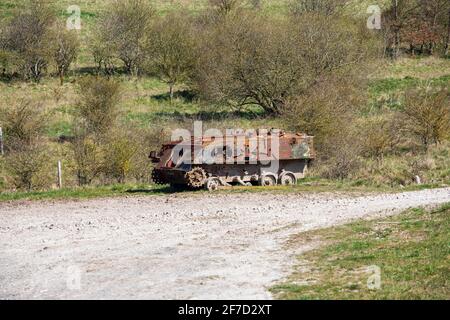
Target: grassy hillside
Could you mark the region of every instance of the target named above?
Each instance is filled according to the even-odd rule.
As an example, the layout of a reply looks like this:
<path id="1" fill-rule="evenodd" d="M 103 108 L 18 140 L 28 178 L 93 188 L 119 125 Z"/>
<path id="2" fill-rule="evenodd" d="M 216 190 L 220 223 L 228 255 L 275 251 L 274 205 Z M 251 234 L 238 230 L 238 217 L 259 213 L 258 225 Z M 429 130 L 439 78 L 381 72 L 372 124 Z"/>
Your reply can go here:
<path id="1" fill-rule="evenodd" d="M 113 76 L 121 82 L 123 95 L 120 105 L 120 121 L 127 126 L 138 128 L 148 128 L 170 132 L 172 128 L 190 128 L 194 120 L 204 120 L 204 127 L 227 128 L 265 128 L 276 127 L 284 129 L 287 124 L 279 117 L 266 114 L 261 107 L 249 105 L 234 109 L 229 106 L 209 105 L 196 99 L 183 83 L 177 86 L 174 101 L 170 103 L 167 85 L 156 78 L 148 77 L 135 78 L 120 74 Z M 28 82 L 17 79 L 9 81 L 0 81 L 0 108 L 8 108 L 22 99 L 30 99 L 39 103 L 49 114 L 46 135 L 55 154 L 51 160 L 51 167 L 56 160 L 65 158 L 69 152 L 68 147 L 57 144 L 56 139 L 62 135 L 71 136 L 74 131 L 74 116 L 79 99 L 79 78 L 91 73 L 94 63 L 89 45 L 89 41 L 97 20 L 106 9 L 109 0 L 81 0 L 76 2 L 81 7 L 82 28 L 79 32 L 81 39 L 81 52 L 66 78 L 65 84 L 60 87 L 58 79 L 51 74 L 44 77 L 40 83 Z M 366 77 L 369 79 L 368 100 L 362 109 L 367 113 L 388 111 L 400 108 L 405 90 L 425 85 L 436 87 L 448 87 L 450 83 L 450 60 L 433 57 L 425 58 L 402 58 L 395 62 L 388 60 L 374 61 L 380 67 Z M 379 187 L 392 186 L 396 187 L 406 185 L 411 182 L 412 169 L 410 163 L 420 163 L 421 167 L 418 172 L 422 175 L 427 185 L 435 186 L 450 182 L 449 162 L 448 157 L 450 146 L 446 143 L 431 150 L 427 155 L 421 156 L 409 153 L 405 156 L 393 154 L 388 157 L 382 167 L 369 160 L 351 183 L 362 185 L 370 184 Z M 169 11 L 181 7 L 191 12 L 197 12 L 205 8 L 208 0 L 178 0 L 168 1 L 158 0 L 153 2 L 158 14 L 163 15 Z M 286 12 L 288 0 L 271 1 L 267 0 L 261 2 L 261 14 L 277 15 Z M 23 10 L 27 1 L 0 0 L 0 18 L 9 19 L 16 10 Z M 349 1 L 346 7 L 347 13 L 362 17 L 367 15 L 366 9 L 371 1 Z M 66 8 L 74 2 L 67 0 L 53 1 L 62 19 L 67 16 Z M 67 186 L 76 186 L 72 168 L 69 163 L 64 179 Z M 4 162 L 0 160 L 0 191 L 7 189 L 8 183 L 4 173 Z M 149 150 L 139 150 L 145 156 Z M 49 71 L 54 73 L 54 68 L 50 67 Z M 49 172 L 54 175 L 52 167 Z"/>
<path id="2" fill-rule="evenodd" d="M 248 106 L 239 110 L 231 110 L 227 107 L 219 108 L 201 104 L 194 100 L 183 91 L 184 87 L 179 85 L 175 101 L 171 104 L 168 98 L 168 87 L 156 78 L 147 78 L 131 79 L 126 76 L 118 76 L 123 85 L 124 99 L 121 107 L 123 122 L 134 122 L 141 126 L 156 124 L 162 126 L 175 126 L 187 124 L 196 119 L 202 119 L 218 127 L 234 126 L 251 127 L 267 127 L 280 125 L 277 119 L 265 116 L 262 110 L 255 106 Z M 369 90 L 371 100 L 367 104 L 378 108 L 389 107 L 395 107 L 399 102 L 400 96 L 406 89 L 415 87 L 421 84 L 429 84 L 435 86 L 447 86 L 450 82 L 450 59 L 440 59 L 432 57 L 420 59 L 403 59 L 396 63 L 391 63 L 385 66 L 376 74 L 372 75 Z M 40 84 L 19 82 L 0 82 L 0 105 L 7 106 L 17 99 L 27 97 L 37 101 L 41 101 L 45 107 L 52 112 L 52 116 L 48 135 L 53 138 L 63 134 L 69 135 L 71 131 L 71 119 L 77 99 L 77 79 L 80 74 L 75 65 L 75 71 L 68 77 L 68 81 L 61 87 L 58 79 L 46 77 Z"/>

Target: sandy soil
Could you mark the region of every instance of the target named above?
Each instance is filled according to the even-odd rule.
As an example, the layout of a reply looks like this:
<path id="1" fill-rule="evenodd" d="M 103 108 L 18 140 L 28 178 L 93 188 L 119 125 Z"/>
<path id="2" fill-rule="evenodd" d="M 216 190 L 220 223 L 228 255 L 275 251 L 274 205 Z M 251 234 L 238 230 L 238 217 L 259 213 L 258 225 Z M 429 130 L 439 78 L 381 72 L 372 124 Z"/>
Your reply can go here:
<path id="1" fill-rule="evenodd" d="M 127 298 L 138 299 L 260 299 L 271 298 L 267 288 L 288 274 L 295 260 L 294 253 L 282 246 L 288 237 L 297 232 L 340 224 L 356 219 L 390 215 L 411 207 L 434 205 L 450 201 L 450 188 L 395 194 L 371 195 L 317 194 L 261 194 L 177 195 L 105 199 L 84 201 L 0 203 L 0 298 L 81 299 Z"/>

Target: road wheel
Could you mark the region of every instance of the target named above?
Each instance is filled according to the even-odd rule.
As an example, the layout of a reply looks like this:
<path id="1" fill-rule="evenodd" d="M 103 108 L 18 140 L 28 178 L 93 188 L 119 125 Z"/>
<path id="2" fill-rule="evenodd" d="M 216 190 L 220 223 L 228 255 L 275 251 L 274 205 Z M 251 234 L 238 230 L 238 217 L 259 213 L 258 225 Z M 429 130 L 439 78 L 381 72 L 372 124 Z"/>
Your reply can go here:
<path id="1" fill-rule="evenodd" d="M 260 179 L 260 185 L 263 186 L 267 187 L 268 186 L 275 186 L 277 183 L 275 176 L 271 175 L 263 175 Z"/>
<path id="2" fill-rule="evenodd" d="M 294 185 L 296 184 L 297 180 L 294 174 L 289 172 L 283 173 L 279 180 L 279 182 L 280 184 L 285 186 Z"/>
<path id="3" fill-rule="evenodd" d="M 218 178 L 214 177 L 208 179 L 205 185 L 206 189 L 211 192 L 217 191 L 221 184 L 220 180 Z"/>

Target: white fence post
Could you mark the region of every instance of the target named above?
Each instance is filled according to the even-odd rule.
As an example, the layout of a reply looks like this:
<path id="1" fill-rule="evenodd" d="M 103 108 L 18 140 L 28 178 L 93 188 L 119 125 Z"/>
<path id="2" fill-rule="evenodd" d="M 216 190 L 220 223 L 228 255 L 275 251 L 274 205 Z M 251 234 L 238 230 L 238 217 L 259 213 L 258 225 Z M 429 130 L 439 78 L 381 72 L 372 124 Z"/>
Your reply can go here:
<path id="1" fill-rule="evenodd" d="M 58 188 L 61 189 L 62 187 L 62 164 L 60 160 L 59 160 L 57 165 L 58 169 Z"/>
<path id="2" fill-rule="evenodd" d="M 2 155 L 4 155 L 4 150 L 3 135 L 2 127 L 0 127 L 0 155 L 4 156 Z"/>

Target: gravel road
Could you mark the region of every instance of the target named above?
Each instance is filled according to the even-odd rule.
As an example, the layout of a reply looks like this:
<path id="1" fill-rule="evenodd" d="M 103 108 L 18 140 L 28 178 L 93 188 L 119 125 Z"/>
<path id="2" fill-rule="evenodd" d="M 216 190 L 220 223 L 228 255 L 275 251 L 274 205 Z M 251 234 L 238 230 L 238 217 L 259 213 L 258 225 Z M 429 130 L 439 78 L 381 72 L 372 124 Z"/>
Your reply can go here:
<path id="1" fill-rule="evenodd" d="M 262 193 L 240 194 L 198 194 L 100 199 L 87 201 L 0 203 L 0 299 L 51 299 L 126 299 L 271 299 L 267 288 L 290 273 L 290 268 L 295 261 L 294 253 L 282 246 L 288 237 L 297 232 L 341 224 L 356 219 L 392 215 L 410 207 L 435 205 L 450 201 L 450 188 L 395 194 L 357 195 L 335 193 L 317 194 L 270 194 Z"/>

